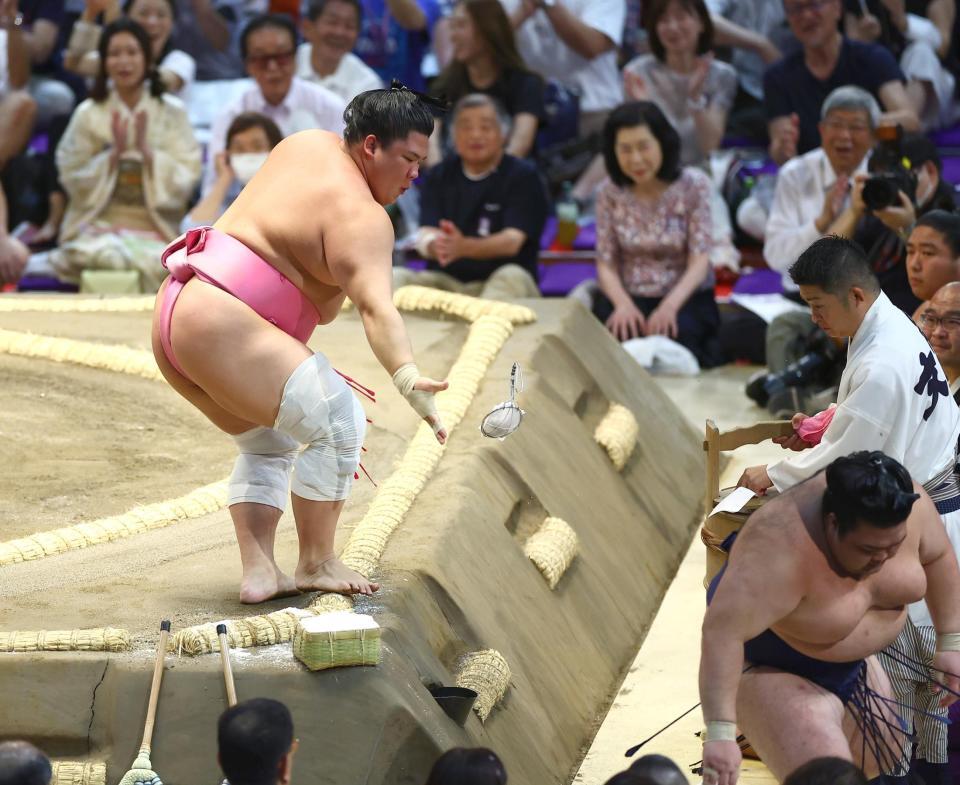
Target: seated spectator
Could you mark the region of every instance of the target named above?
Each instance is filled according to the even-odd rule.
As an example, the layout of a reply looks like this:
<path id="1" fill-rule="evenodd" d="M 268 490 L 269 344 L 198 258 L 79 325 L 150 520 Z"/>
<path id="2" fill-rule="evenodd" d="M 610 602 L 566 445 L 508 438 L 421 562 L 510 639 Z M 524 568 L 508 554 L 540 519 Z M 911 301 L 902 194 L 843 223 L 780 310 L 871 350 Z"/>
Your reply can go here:
<path id="1" fill-rule="evenodd" d="M 453 748 L 441 755 L 434 764 L 425 785 L 507 785 L 507 774 L 502 762 L 492 750 L 485 748 Z"/>
<path id="2" fill-rule="evenodd" d="M 603 132 L 603 153 L 610 180 L 604 183 L 596 197 L 598 290 L 592 311 L 621 342 L 640 336 L 667 335 L 688 349 L 702 367 L 713 367 L 724 362 L 716 337 L 719 315 L 713 292 L 714 276 L 709 264 L 712 228 L 709 200 L 709 181 L 700 169 L 679 167 L 680 139 L 657 106 L 646 101 L 621 105 L 609 116 Z"/>
<path id="3" fill-rule="evenodd" d="M 733 48 L 731 62 L 739 78 L 739 88 L 727 123 L 728 133 L 766 143 L 767 139 L 766 119 L 763 109 L 763 75 L 765 68 L 796 50 L 798 44 L 787 24 L 782 3 L 778 0 L 706 0 L 714 28 L 714 42 L 716 46 Z"/>
<path id="4" fill-rule="evenodd" d="M 57 43 L 65 22 L 65 12 L 62 0 L 19 0 L 19 15 L 14 7 L 15 24 L 7 28 L 8 36 L 20 36 L 29 56 L 32 73 L 29 83 L 29 92 L 37 104 L 37 126 L 45 129 L 55 116 L 70 114 L 76 102 L 76 96 L 73 89 L 65 82 L 67 75 L 63 68 Z"/>
<path id="5" fill-rule="evenodd" d="M 44 753 L 33 745 L 25 741 L 2 741 L 0 745 L 0 785 L 49 785 L 52 778 L 52 769 L 50 761 Z"/>
<path id="6" fill-rule="evenodd" d="M 362 12 L 359 0 L 311 0 L 301 30 L 306 41 L 297 48 L 297 76 L 306 81 L 318 84 L 335 93 L 347 103 L 359 93 L 383 87 L 383 82 L 377 74 L 352 52 L 360 32 Z"/>
<path id="7" fill-rule="evenodd" d="M 599 137 L 608 114 L 623 101 L 622 82 L 617 63 L 617 51 L 622 40 L 626 11 L 626 0 L 557 0 L 548 4 L 531 0 L 501 0 L 515 30 L 518 49 L 528 67 L 548 80 L 555 81 L 579 97 L 579 138 Z M 597 186 L 603 179 L 603 160 L 598 154 L 580 177 L 572 194 L 582 202 L 591 199 Z"/>
<path id="8" fill-rule="evenodd" d="M 517 49 L 512 27 L 498 0 L 458 0 L 449 18 L 450 35 L 453 51 L 453 60 L 432 85 L 431 91 L 455 103 L 468 94 L 485 93 L 495 98 L 510 116 L 512 126 L 506 152 L 510 155 L 521 158 L 526 157 L 532 152 L 540 120 L 544 112 L 543 80 L 527 68 Z M 450 131 L 444 126 L 444 137 Z"/>
<path id="9" fill-rule="evenodd" d="M 881 46 L 848 40 L 838 31 L 841 14 L 841 0 L 783 0 L 785 12 L 792 30 L 802 49 L 771 66 L 764 75 L 764 105 L 768 121 L 771 157 L 779 164 L 816 148 L 819 142 L 818 129 L 822 103 L 829 93 L 840 86 L 853 85 L 863 88 L 874 96 L 885 111 L 879 121 L 885 124 L 902 124 L 906 130 L 918 130 L 920 125 L 905 90 L 905 80 L 893 56 Z"/>
<path id="10" fill-rule="evenodd" d="M 174 0 L 126 0 L 123 5 L 123 14 L 140 24 L 150 37 L 153 58 L 166 89 L 182 97 L 186 94 L 195 77 L 196 63 L 191 56 L 173 46 L 171 36 L 176 18 L 176 5 Z M 94 77 L 99 69 L 99 56 L 97 48 L 102 30 L 96 22 L 98 16 L 102 13 L 105 24 L 111 22 L 120 16 L 119 0 L 85 0 L 85 8 L 79 19 L 75 22 L 64 57 L 64 66 L 70 71 L 88 77 Z"/>
<path id="11" fill-rule="evenodd" d="M 1 185 L 0 187 L 0 285 L 15 283 L 19 280 L 26 265 L 29 254 L 29 250 L 21 241 L 10 234 L 8 222 L 8 205 Z"/>
<path id="12" fill-rule="evenodd" d="M 954 100 L 955 78 L 940 60 L 949 51 L 949 35 L 945 40 L 941 30 L 921 12 L 908 13 L 908 5 L 902 1 L 893 3 L 880 0 L 844 0 L 844 29 L 849 39 L 884 45 L 895 56 L 907 80 L 906 90 L 914 110 L 925 128 L 933 129 L 952 124 L 957 119 L 958 111 Z M 910 3 L 910 11 L 916 6 L 930 6 L 930 0 L 918 4 Z"/>
<path id="13" fill-rule="evenodd" d="M 632 763 L 628 770 L 635 774 L 645 778 L 654 785 L 686 785 L 687 780 L 685 775 L 678 765 L 668 757 L 657 754 L 649 754 L 643 756 Z"/>
<path id="14" fill-rule="evenodd" d="M 74 113 L 56 151 L 56 163 L 69 203 L 60 234 L 61 248 L 51 253 L 49 261 L 61 279 L 76 283 L 85 269 L 118 269 L 139 270 L 142 291 L 156 291 L 166 272 L 158 262 L 160 250 L 174 238 L 200 174 L 200 152 L 182 102 L 163 93 L 163 85 L 152 66 L 152 48 L 148 34 L 135 21 L 122 17 L 106 26 L 99 45 L 100 71 L 90 97 Z"/>
<path id="15" fill-rule="evenodd" d="M 195 227 L 212 225 L 226 210 L 246 184 L 266 161 L 269 153 L 283 138 L 282 132 L 271 119 L 251 111 L 235 117 L 227 131 L 225 149 L 218 154 L 214 162 L 215 180 L 206 195 L 195 205 L 182 222 L 180 228 L 184 232 Z"/>
<path id="16" fill-rule="evenodd" d="M 916 223 L 906 243 L 906 265 L 910 286 L 914 295 L 922 302 L 931 300 L 935 293 L 948 283 L 960 281 L 960 215 L 942 210 L 933 210 L 923 215 Z"/>
<path id="17" fill-rule="evenodd" d="M 420 90 L 425 86 L 421 68 L 422 62 L 430 44 L 431 33 L 441 14 L 441 4 L 439 0 L 361 0 L 363 8 L 363 23 L 356 49 L 358 56 L 377 73 L 386 84 L 396 77 L 409 87 Z"/>
<path id="18" fill-rule="evenodd" d="M 428 261 L 428 270 L 419 273 L 395 267 L 394 278 L 396 287 L 411 283 L 499 299 L 540 296 L 537 284 L 537 262 L 540 239 L 548 210 L 548 197 L 538 171 L 532 163 L 506 154 L 504 149 L 509 133 L 509 119 L 494 99 L 485 94 L 471 94 L 460 100 L 455 108 L 452 121 L 456 153 L 428 172 L 421 188 L 421 225 L 417 238 L 417 249 Z"/>
<path id="19" fill-rule="evenodd" d="M 820 145 L 785 164 L 778 173 L 772 206 L 767 221 L 757 220 L 765 228 L 764 257 L 770 268 L 781 273 L 784 292 L 798 292 L 788 273 L 790 267 L 810 244 L 823 235 L 837 233 L 840 217 L 851 210 L 850 193 L 854 175 L 866 172 L 868 155 L 874 143 L 874 133 L 880 114 L 876 100 L 866 91 L 856 87 L 842 87 L 831 92 L 822 105 L 820 122 L 818 126 Z"/>
<path id="20" fill-rule="evenodd" d="M 881 288 L 891 301 L 910 316 L 920 303 L 911 291 L 906 265 L 906 234 L 920 216 L 937 209 L 951 211 L 955 209 L 954 188 L 941 178 L 942 165 L 936 145 L 924 135 L 906 134 L 900 143 L 899 155 L 901 160 L 907 160 L 916 179 L 915 193 L 910 196 L 901 191 L 898 195 L 898 204 L 882 210 L 871 211 L 863 202 L 862 196 L 864 176 L 856 177 L 851 195 L 852 212 L 848 220 L 855 221 L 853 237 L 867 252 L 868 259 L 880 282 Z M 873 175 L 881 166 L 882 156 L 875 151 L 867 167 Z"/>
<path id="21" fill-rule="evenodd" d="M 221 714 L 217 724 L 218 762 L 230 785 L 289 785 L 293 761 L 299 742 L 294 736 L 293 720 L 288 708 L 278 701 L 266 698 L 255 698 L 238 703 Z"/>
<path id="22" fill-rule="evenodd" d="M 850 761 L 834 757 L 825 757 L 812 760 L 803 765 L 790 774 L 784 781 L 783 785 L 868 785 L 867 777 L 855 764 Z M 889 779 L 880 776 L 880 780 Z"/>
<path id="23" fill-rule="evenodd" d="M 202 81 L 241 78 L 244 74 L 243 63 L 236 45 L 237 34 L 242 30 L 246 21 L 245 0 L 177 0 L 176 24 L 173 38 L 178 48 L 190 55 L 196 63 L 196 79 Z"/>
<path id="24" fill-rule="evenodd" d="M 652 101 L 660 108 L 681 139 L 681 166 L 698 166 L 709 173 L 710 154 L 719 147 L 724 131 L 727 113 L 736 91 L 736 74 L 728 64 L 714 60 L 712 50 L 712 22 L 703 0 L 656 0 L 645 8 L 644 20 L 652 53 L 643 55 L 629 62 L 623 70 L 625 92 L 634 100 Z M 729 209 L 718 189 L 711 183 L 711 210 L 714 242 L 710 261 L 713 268 L 726 267 L 737 269 L 740 255 L 734 246 Z"/>
<path id="25" fill-rule="evenodd" d="M 325 88 L 294 76 L 297 37 L 294 24 L 288 17 L 280 15 L 263 15 L 251 21 L 244 30 L 241 39 L 241 51 L 248 70 L 255 83 L 234 102 L 218 114 L 212 125 L 207 167 L 204 175 L 203 196 L 207 195 L 216 177 L 214 165 L 217 154 L 222 151 L 227 130 L 235 117 L 241 113 L 256 112 L 272 119 L 286 136 L 301 130 L 318 129 L 341 133 L 344 127 L 343 113 L 347 105 L 340 96 Z"/>
<path id="26" fill-rule="evenodd" d="M 712 53 L 713 31 L 711 19 L 703 0 L 655 0 L 645 8 L 644 18 L 652 53 L 635 58 L 623 68 L 624 89 L 630 99 L 656 102 L 681 139 L 681 165 L 706 167 L 711 153 L 719 147 L 724 131 L 727 115 L 737 90 L 737 75 L 729 64 L 715 60 Z"/>
<path id="27" fill-rule="evenodd" d="M 951 282 L 942 287 L 927 303 L 918 319 L 919 326 L 933 349 L 946 375 L 950 393 L 960 404 L 960 282 Z"/>

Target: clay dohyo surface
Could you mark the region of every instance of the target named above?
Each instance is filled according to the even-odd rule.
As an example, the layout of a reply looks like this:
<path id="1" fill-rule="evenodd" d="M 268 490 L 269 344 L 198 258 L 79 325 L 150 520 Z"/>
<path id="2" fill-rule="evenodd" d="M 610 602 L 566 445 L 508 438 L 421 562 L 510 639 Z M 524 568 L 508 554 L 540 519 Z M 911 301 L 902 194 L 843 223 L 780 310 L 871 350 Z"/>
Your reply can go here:
<path id="1" fill-rule="evenodd" d="M 0 541 L 126 512 L 139 505 L 171 500 L 229 476 L 236 453 L 233 442 L 164 383 L 70 364 L 0 354 L 0 477 Z M 237 600 L 241 565 L 227 509 L 210 515 L 111 543 L 0 569 L 0 629 L 65 629 L 112 626 L 130 629 L 137 642 L 149 643 L 160 618 L 172 618 L 175 627 L 252 613 Z M 317 329 L 310 346 L 327 354 L 334 366 L 377 392 L 378 404 L 361 399 L 370 420 L 363 463 L 375 481 L 389 476 L 418 423 L 367 346 L 359 317 L 349 312 L 332 324 Z M 0 328 L 149 350 L 150 314 L 49 314 L 29 312 L 0 315 Z M 422 372 L 442 377 L 457 356 L 469 326 L 459 321 L 407 316 Z M 375 489 L 361 473 L 342 515 L 337 540 L 341 546 L 367 507 Z M 291 571 L 296 561 L 296 537 L 289 509 L 282 520 L 277 542 L 280 564 Z M 270 610 L 290 604 L 289 600 L 264 606 Z"/>
<path id="2" fill-rule="evenodd" d="M 699 519 L 704 474 L 699 439 L 671 402 L 583 308 L 570 302 L 537 301 L 538 323 L 517 328 L 493 364 L 428 484 L 387 546 L 378 575 L 385 588 L 356 609 L 373 614 L 384 629 L 382 663 L 376 668 L 346 668 L 310 674 L 291 655 L 289 644 L 233 653 L 239 696 L 272 695 L 290 704 L 301 741 L 296 778 L 319 783 L 421 783 L 438 752 L 454 744 L 492 746 L 504 759 L 515 783 L 568 782 L 647 630 Z M 111 784 L 128 768 L 139 740 L 158 622 L 170 617 L 175 628 L 310 603 L 309 597 L 280 600 L 252 609 L 236 601 L 240 566 L 229 514 L 224 510 L 106 545 L 0 568 L 0 630 L 119 626 L 134 633 L 132 654 L 0 654 L 0 736 L 28 736 L 58 755 L 106 759 Z M 230 474 L 233 445 L 161 383 L 41 361 L 0 356 L 0 382 L 14 390 L 17 402 L 2 402 L 0 430 L 16 436 L 0 458 L 5 475 L 25 478 L 0 490 L 0 539 L 125 511 L 136 505 L 173 498 Z M 213 727 L 224 702 L 218 657 L 179 658 L 171 654 L 161 694 L 153 762 L 166 783 L 217 781 Z M 346 314 L 311 340 L 338 367 L 378 393 L 363 461 L 375 480 L 388 477 L 419 423 L 373 358 L 356 314 Z M 461 656 L 485 647 L 501 651 L 514 673 L 506 698 L 483 725 L 472 715 L 462 730 L 438 710 L 425 685 L 453 683 Z M 0 327 L 148 348 L 149 315 L 0 314 Z M 579 533 L 581 552 L 553 592 L 523 553 L 522 544 L 547 516 L 562 517 Z M 459 353 L 470 326 L 453 319 L 404 314 L 422 373 L 442 379 Z M 592 437 L 612 401 L 629 407 L 639 422 L 641 438 L 621 474 Z M 522 363 L 527 381 L 520 402 L 528 413 L 520 430 L 503 443 L 479 436 L 481 416 L 506 397 L 510 363 Z M 341 548 L 377 490 L 361 478 L 345 508 L 337 535 Z M 294 569 L 297 539 L 289 513 L 281 521 L 276 553 L 283 569 Z"/>

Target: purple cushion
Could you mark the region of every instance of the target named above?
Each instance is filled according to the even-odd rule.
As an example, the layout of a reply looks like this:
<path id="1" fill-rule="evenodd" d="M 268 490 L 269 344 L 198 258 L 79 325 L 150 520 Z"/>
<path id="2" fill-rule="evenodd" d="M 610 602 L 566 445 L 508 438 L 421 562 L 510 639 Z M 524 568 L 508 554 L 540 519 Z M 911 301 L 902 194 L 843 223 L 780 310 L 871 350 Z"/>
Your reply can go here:
<path id="1" fill-rule="evenodd" d="M 428 264 L 426 260 L 416 258 L 418 259 L 409 259 L 405 262 L 405 266 L 409 269 L 416 271 L 422 271 L 426 269 Z"/>
<path id="2" fill-rule="evenodd" d="M 930 137 L 938 147 L 960 147 L 960 123 L 949 128 L 944 129 L 931 133 Z"/>
<path id="3" fill-rule="evenodd" d="M 779 272 L 768 269 L 757 269 L 740 276 L 734 285 L 732 291 L 736 294 L 765 294 L 782 293 L 782 278 Z"/>
<path id="4" fill-rule="evenodd" d="M 952 705 L 949 710 L 949 714 L 950 724 L 948 732 L 948 749 L 960 752 L 960 701 Z M 955 760 L 953 761 L 955 765 L 960 764 L 960 760 L 956 760 L 958 756 L 954 756 Z"/>
<path id="5" fill-rule="evenodd" d="M 594 250 L 596 246 L 596 228 L 595 221 L 592 220 L 588 223 L 582 224 L 572 246 L 574 250 Z M 546 250 L 550 248 L 557 234 L 557 219 L 554 215 L 547 218 L 540 240 L 540 246 L 541 250 Z"/>
<path id="6" fill-rule="evenodd" d="M 17 291 L 47 291 L 70 292 L 77 292 L 80 288 L 76 285 L 63 282 L 54 277 L 42 276 L 26 276 L 21 278 L 17 285 Z"/>
<path id="7" fill-rule="evenodd" d="M 954 185 L 960 184 L 960 157 L 944 157 L 942 162 L 943 166 L 942 171 L 942 177 L 944 181 Z"/>
<path id="8" fill-rule="evenodd" d="M 549 265 L 539 265 L 540 279 L 539 286 L 541 293 L 545 296 L 565 296 L 576 286 L 582 282 L 596 277 L 596 266 L 591 263 L 558 263 Z"/>

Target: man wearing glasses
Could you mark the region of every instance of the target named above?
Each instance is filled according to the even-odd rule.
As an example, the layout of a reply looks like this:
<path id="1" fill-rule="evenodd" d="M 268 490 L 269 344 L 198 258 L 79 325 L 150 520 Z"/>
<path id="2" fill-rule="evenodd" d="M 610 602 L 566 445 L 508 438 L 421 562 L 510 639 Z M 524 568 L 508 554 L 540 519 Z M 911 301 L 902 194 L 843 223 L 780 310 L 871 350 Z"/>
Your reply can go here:
<path id="1" fill-rule="evenodd" d="M 791 29 L 802 48 L 769 68 L 764 77 L 764 105 L 769 125 L 770 155 L 779 164 L 815 148 L 819 141 L 817 126 L 822 102 L 831 91 L 843 85 L 856 85 L 865 89 L 877 99 L 884 109 L 881 121 L 885 124 L 901 124 L 907 131 L 919 130 L 920 123 L 906 93 L 904 77 L 892 54 L 880 46 L 850 40 L 841 35 L 838 28 L 842 12 L 841 0 L 784 0 L 784 9 Z"/>
<path id="2" fill-rule="evenodd" d="M 248 72 L 255 83 L 235 101 L 221 112 L 213 122 L 207 158 L 208 164 L 204 175 L 203 194 L 207 193 L 216 178 L 212 161 L 225 147 L 227 130 L 235 117 L 244 112 L 257 112 L 273 120 L 286 136 L 301 130 L 320 129 L 342 134 L 343 128 L 343 113 L 346 105 L 342 98 L 322 86 L 310 83 L 295 76 L 297 35 L 295 25 L 287 16 L 267 14 L 253 19 L 243 31 L 240 42 L 241 53 Z"/>
<path id="3" fill-rule="evenodd" d="M 919 326 L 936 354 L 942 366 L 949 385 L 950 394 L 960 403 L 960 281 L 953 281 L 940 288 L 926 306 L 918 318 Z"/>

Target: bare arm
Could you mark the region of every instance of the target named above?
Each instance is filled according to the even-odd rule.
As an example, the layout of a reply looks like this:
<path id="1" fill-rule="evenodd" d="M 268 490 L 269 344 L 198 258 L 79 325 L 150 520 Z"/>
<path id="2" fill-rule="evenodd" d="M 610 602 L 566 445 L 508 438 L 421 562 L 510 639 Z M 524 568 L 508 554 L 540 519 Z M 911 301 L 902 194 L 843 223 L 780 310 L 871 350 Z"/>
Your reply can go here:
<path id="1" fill-rule="evenodd" d="M 937 27 L 941 35 L 941 44 L 937 54 L 942 58 L 946 57 L 950 47 L 956 11 L 956 0 L 932 0 L 927 7 L 926 17 Z"/>
<path id="2" fill-rule="evenodd" d="M 719 15 L 710 15 L 714 28 L 714 42 L 716 46 L 744 49 L 755 53 L 761 57 L 765 64 L 770 64 L 780 59 L 782 55 L 775 45 L 767 38 L 755 32 L 742 27 Z"/>
<path id="3" fill-rule="evenodd" d="M 392 257 L 394 238 L 393 230 L 386 212 L 377 206 L 369 205 L 349 213 L 342 213 L 339 219 L 328 224 L 336 227 L 335 232 L 328 231 L 324 237 L 324 253 L 332 276 L 357 308 L 370 346 L 381 365 L 392 375 L 401 366 L 414 361 L 412 348 L 402 319 L 392 300 Z"/>
<path id="4" fill-rule="evenodd" d="M 507 154 L 520 158 L 526 157 L 532 149 L 538 128 L 538 120 L 534 114 L 523 112 L 514 116 L 512 129 L 506 150 Z"/>
<path id="5" fill-rule="evenodd" d="M 724 132 L 727 116 L 727 111 L 718 107 L 705 106 L 701 108 L 693 108 L 691 112 L 693 119 L 698 146 L 702 153 L 708 154 L 719 148 Z"/>
<path id="6" fill-rule="evenodd" d="M 387 0 L 387 5 L 390 13 L 395 19 L 401 28 L 408 31 L 421 31 L 426 29 L 427 25 L 427 18 L 424 12 L 416 0 Z"/>
<path id="7" fill-rule="evenodd" d="M 775 525 L 770 514 L 757 513 L 739 535 L 724 575 L 706 612 L 703 624 L 699 685 L 704 720 L 709 724 L 715 722 L 736 723 L 736 700 L 744 662 L 744 644 L 786 617 L 798 606 L 804 596 L 797 561 L 791 554 L 792 548 L 785 547 L 783 527 Z M 709 737 L 704 749 L 704 765 L 719 770 L 721 782 L 725 774 L 734 781 L 740 763 L 735 741 L 717 741 L 711 745 Z"/>
<path id="8" fill-rule="evenodd" d="M 578 54 L 586 59 L 591 60 L 615 48 L 614 42 L 605 34 L 581 21 L 563 5 L 555 4 L 544 9 L 552 24 L 555 31 L 560 39 Z"/>
<path id="9" fill-rule="evenodd" d="M 29 51 L 32 64 L 42 64 L 49 58 L 56 43 L 59 27 L 51 21 L 44 19 L 39 19 L 33 23 L 31 30 L 22 33 L 26 45 Z"/>
<path id="10" fill-rule="evenodd" d="M 211 0 L 191 0 L 198 27 L 208 42 L 218 51 L 225 51 L 230 43 L 230 28 L 227 22 L 217 11 L 212 4 Z"/>
<path id="11" fill-rule="evenodd" d="M 0 22 L 0 28 L 7 30 L 7 50 L 9 83 L 12 89 L 20 89 L 26 86 L 30 78 L 31 66 L 31 59 L 29 50 L 20 27 L 12 24 L 12 17 L 4 17 Z M 13 12 L 17 9 L 14 3 Z"/>
<path id="12" fill-rule="evenodd" d="M 879 93 L 881 105 L 885 110 L 880 119 L 881 124 L 894 125 L 898 123 L 902 125 L 906 131 L 915 132 L 921 130 L 920 121 L 908 98 L 904 85 L 898 81 L 891 81 L 881 86 Z"/>

